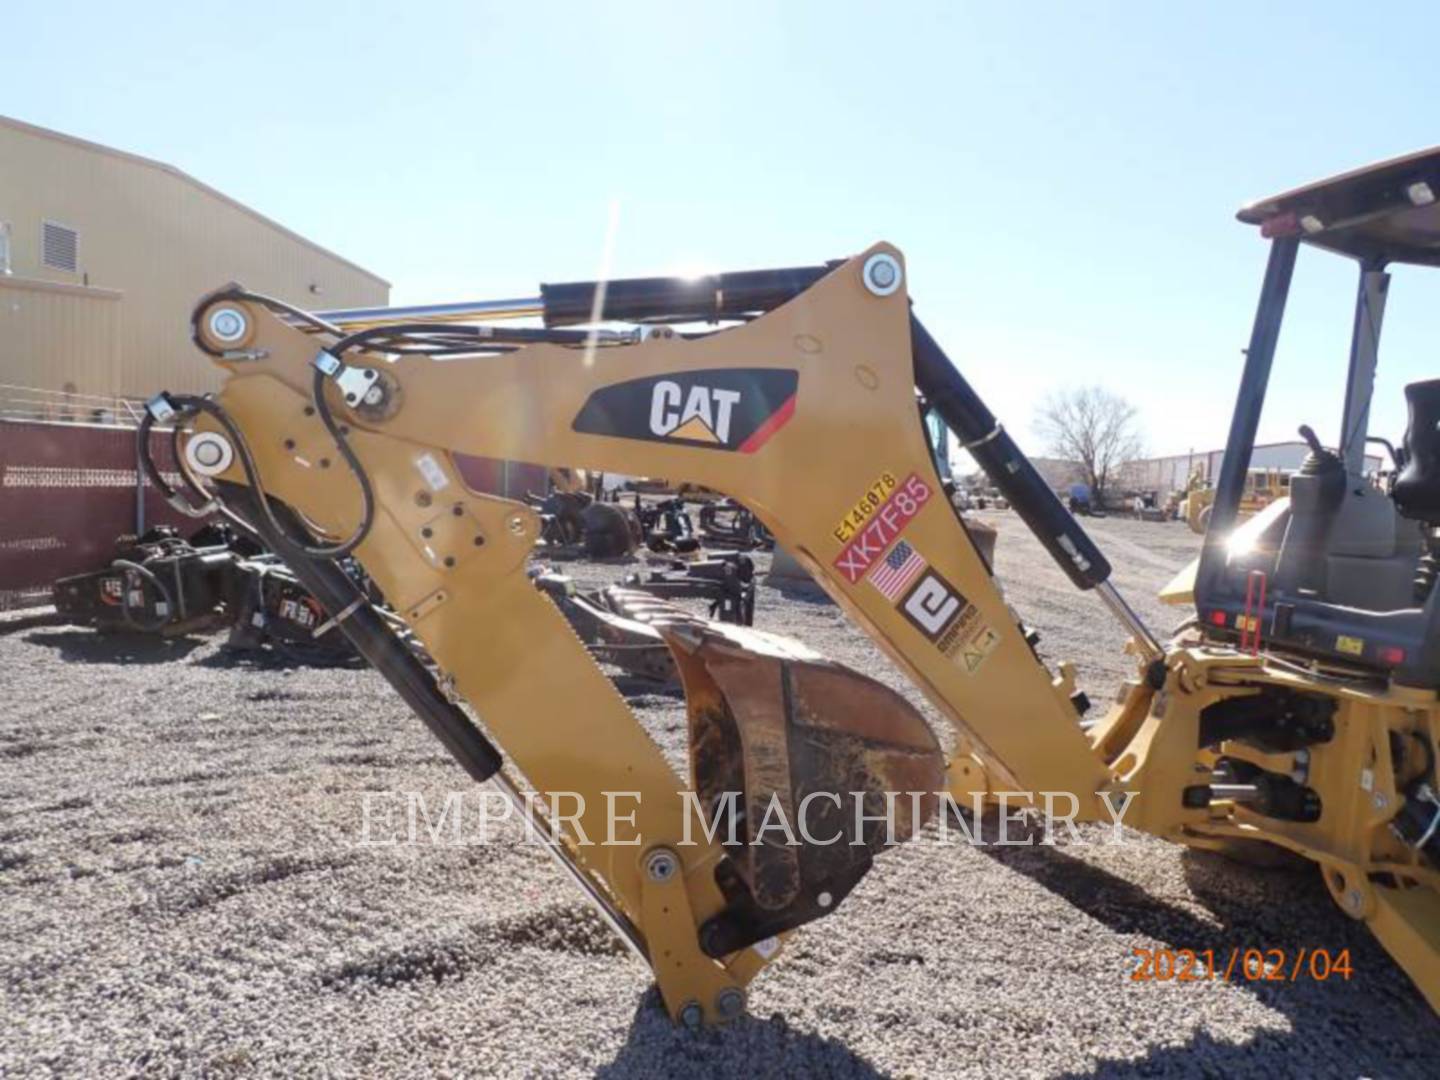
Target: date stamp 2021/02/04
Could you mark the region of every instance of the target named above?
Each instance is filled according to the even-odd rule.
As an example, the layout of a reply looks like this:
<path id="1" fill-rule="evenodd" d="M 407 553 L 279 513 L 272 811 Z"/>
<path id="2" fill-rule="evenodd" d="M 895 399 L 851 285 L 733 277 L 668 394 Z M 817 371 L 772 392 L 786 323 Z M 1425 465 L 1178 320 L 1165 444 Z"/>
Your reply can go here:
<path id="1" fill-rule="evenodd" d="M 1349 981 L 1353 973 L 1349 949 L 1330 950 L 1323 948 L 1272 948 L 1235 946 L 1228 950 L 1152 948 L 1136 947 L 1131 950 L 1132 963 L 1128 979 L 1133 982 L 1200 982 L 1205 981 L 1294 982 L 1306 979 L 1321 982 L 1333 979 Z"/>

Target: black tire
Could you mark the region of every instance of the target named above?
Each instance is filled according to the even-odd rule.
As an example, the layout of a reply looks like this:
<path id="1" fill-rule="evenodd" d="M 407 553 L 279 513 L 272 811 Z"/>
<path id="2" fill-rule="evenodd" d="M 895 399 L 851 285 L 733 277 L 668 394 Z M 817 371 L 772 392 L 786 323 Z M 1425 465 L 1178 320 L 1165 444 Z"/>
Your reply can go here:
<path id="1" fill-rule="evenodd" d="M 584 525 L 584 548 L 586 555 L 598 558 L 617 558 L 631 554 L 635 547 L 635 538 L 626 511 L 614 504 L 594 503 L 584 509 L 582 514 Z"/>

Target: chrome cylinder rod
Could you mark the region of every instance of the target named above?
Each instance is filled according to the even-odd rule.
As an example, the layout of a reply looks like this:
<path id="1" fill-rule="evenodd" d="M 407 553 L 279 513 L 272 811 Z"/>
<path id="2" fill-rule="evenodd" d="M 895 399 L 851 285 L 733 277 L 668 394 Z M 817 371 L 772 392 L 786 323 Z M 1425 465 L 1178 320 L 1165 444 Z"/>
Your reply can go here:
<path id="1" fill-rule="evenodd" d="M 315 312 L 317 316 L 338 327 L 348 330 L 363 329 L 371 326 L 404 322 L 465 323 L 541 316 L 544 312 L 544 303 L 541 297 L 501 300 L 475 301 L 407 306 L 352 308 Z"/>
<path id="2" fill-rule="evenodd" d="M 1108 608 L 1125 627 L 1151 660 L 1164 656 L 1164 651 L 1145 625 L 1111 583 L 1107 580 L 1095 586 L 1095 591 Z"/>

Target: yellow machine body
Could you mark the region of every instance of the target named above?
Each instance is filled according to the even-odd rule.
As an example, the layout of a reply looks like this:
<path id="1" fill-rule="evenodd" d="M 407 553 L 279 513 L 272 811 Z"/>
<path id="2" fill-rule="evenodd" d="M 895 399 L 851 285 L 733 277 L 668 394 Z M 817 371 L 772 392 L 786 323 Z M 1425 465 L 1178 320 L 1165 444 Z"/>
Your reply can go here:
<path id="1" fill-rule="evenodd" d="M 833 725 L 836 738 L 862 739 L 868 722 L 888 749 L 866 774 L 929 787 L 967 807 L 975 794 L 1072 792 L 1080 820 L 1109 822 L 1123 805 L 1126 825 L 1201 848 L 1262 839 L 1313 859 L 1346 915 L 1365 920 L 1436 1005 L 1440 1003 L 1440 878 L 1386 828 L 1403 799 L 1386 748 L 1392 735 L 1435 747 L 1440 706 L 1433 693 L 1332 684 L 1239 650 L 1175 643 L 1156 664 L 1137 649 L 1136 676 L 1107 717 L 1087 730 L 1077 721 L 1072 674 L 1053 675 L 1036 656 L 940 486 L 916 406 L 907 290 L 877 296 L 862 283 L 862 265 L 878 253 L 904 263 L 897 249 L 879 244 L 754 321 L 692 340 L 663 328 L 634 343 L 589 348 L 540 343 L 497 355 L 438 362 L 426 356 L 361 355 L 346 362 L 375 370 L 386 391 L 384 408 L 348 407 L 332 382 L 325 392 L 375 490 L 375 518 L 355 556 L 527 783 L 540 792 L 580 793 L 585 811 L 557 824 L 574 865 L 636 930 L 671 1013 L 698 1008 L 709 1021 L 734 1015 L 726 1000 L 784 951 L 773 940 L 715 958 L 699 948 L 696 930 L 726 904 L 715 874 L 727 853 L 687 821 L 699 769 L 678 778 L 552 602 L 526 576 L 540 522 L 527 506 L 467 489 L 452 455 L 459 453 L 641 476 L 679 477 L 741 500 L 954 726 L 957 743 L 946 761 L 922 722 L 858 675 L 782 647 L 680 626 L 668 635 L 691 697 L 692 733 L 705 742 L 718 708 L 744 713 L 747 764 L 763 760 L 764 725 Z M 254 303 L 225 300 L 248 319 L 244 340 L 210 340 L 228 374 L 217 400 L 244 435 L 268 496 L 288 505 L 319 538 L 345 537 L 359 524 L 359 491 L 311 403 L 316 338 Z M 1217 754 L 1256 756 L 1244 746 L 1200 747 L 1201 712 L 1215 702 L 1280 684 L 1335 698 L 1335 737 L 1304 755 L 1262 755 L 1267 768 L 1303 772 L 1325 808 L 1314 823 L 1277 822 L 1225 801 L 1190 806 L 1185 793 L 1211 771 Z M 899 596 L 887 595 L 869 573 L 902 542 L 924 565 Z M 608 793 L 638 793 L 624 844 L 606 844 Z M 799 686 L 811 704 L 786 719 L 772 702 Z M 679 874 L 650 874 L 656 851 L 678 858 Z M 782 894 L 794 865 L 774 854 Z M 217 479 L 245 485 L 247 475 L 234 463 Z M 750 776 L 764 790 L 786 788 L 785 778 Z M 867 705 L 845 714 L 847 696 Z M 221 431 L 204 417 L 196 431 Z"/>

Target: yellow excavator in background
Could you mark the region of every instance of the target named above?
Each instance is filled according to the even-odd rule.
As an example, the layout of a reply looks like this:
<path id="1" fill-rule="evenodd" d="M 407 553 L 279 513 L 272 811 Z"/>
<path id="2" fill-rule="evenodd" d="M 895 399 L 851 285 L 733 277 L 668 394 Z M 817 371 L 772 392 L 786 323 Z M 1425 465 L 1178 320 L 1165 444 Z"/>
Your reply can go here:
<path id="1" fill-rule="evenodd" d="M 1275 501 L 1288 495 L 1290 473 L 1277 469 L 1250 468 L 1247 472 L 1236 521 L 1246 520 Z M 1201 535 L 1207 533 L 1216 491 L 1205 478 L 1203 472 L 1197 469 L 1191 476 L 1178 506 L 1177 516 L 1186 522 L 1191 531 Z"/>
<path id="2" fill-rule="evenodd" d="M 1440 262 L 1440 151 L 1429 151 L 1296 190 L 1241 211 L 1271 243 L 1268 265 L 1201 558 L 1188 591 L 1197 618 L 1175 641 L 1158 642 L 1111 584 L 1111 565 L 1045 483 L 911 308 L 904 257 L 887 243 L 823 266 L 542 286 L 537 299 L 316 315 L 232 286 L 203 299 L 194 316 L 194 341 L 227 375 L 217 396 L 157 395 L 142 426 L 176 425 L 182 486 L 176 491 L 147 459 L 148 479 L 191 514 L 224 513 L 266 540 L 475 780 L 495 784 L 523 809 L 528 792 L 578 794 L 576 813 L 539 815 L 537 827 L 557 862 L 653 973 L 670 1014 L 692 1027 L 740 1015 L 748 982 L 783 955 L 791 932 L 836 910 L 889 843 L 913 835 L 938 809 L 1008 792 L 1068 794 L 1078 821 L 1115 821 L 1199 849 L 1268 843 L 1310 859 L 1344 915 L 1365 922 L 1436 1007 L 1440 1005 L 1440 599 L 1434 586 L 1440 507 L 1440 379 L 1411 385 L 1406 461 L 1389 494 L 1359 484 L 1388 265 Z M 915 707 L 881 683 L 779 636 L 651 607 L 646 627 L 671 650 L 687 696 L 691 770 L 682 783 L 527 569 L 539 524 L 528 506 L 466 489 L 452 453 L 684 478 L 741 500 L 955 727 L 949 754 Z M 1047 670 L 942 490 L 920 417 L 926 409 L 940 416 L 1078 589 L 1094 591 L 1130 636 L 1134 671 L 1113 708 L 1092 721 L 1070 665 Z M 1358 311 L 1339 440 L 1329 449 L 1307 428 L 1313 452 L 1282 502 L 1235 528 L 1292 270 L 1301 246 L 1352 256 L 1360 268 Z M 336 562 L 356 558 L 435 663 L 423 665 Z M 615 793 L 629 793 L 626 843 L 604 843 Z M 776 840 L 775 807 L 803 834 Z M 638 323 L 643 334 L 596 327 Z"/>

